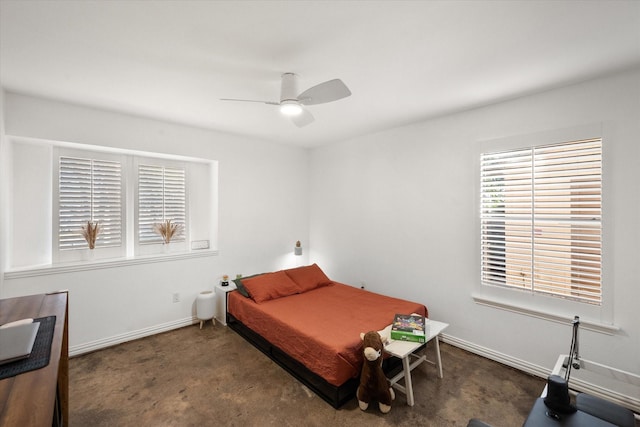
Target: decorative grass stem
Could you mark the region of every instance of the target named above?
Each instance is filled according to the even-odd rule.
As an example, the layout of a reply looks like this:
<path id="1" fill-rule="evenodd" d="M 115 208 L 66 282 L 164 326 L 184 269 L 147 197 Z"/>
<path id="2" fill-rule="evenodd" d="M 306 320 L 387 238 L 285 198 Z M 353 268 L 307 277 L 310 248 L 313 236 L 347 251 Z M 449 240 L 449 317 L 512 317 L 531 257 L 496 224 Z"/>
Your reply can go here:
<path id="1" fill-rule="evenodd" d="M 82 226 L 82 234 L 89 246 L 89 249 L 93 250 L 95 248 L 95 244 L 98 236 L 101 230 L 100 226 L 98 222 L 91 221 L 87 221 L 87 224 Z"/>
<path id="2" fill-rule="evenodd" d="M 159 223 L 155 223 L 153 227 L 155 232 L 161 236 L 164 244 L 169 244 L 172 238 L 180 234 L 183 229 L 183 225 L 181 224 L 172 222 L 172 220 L 166 220 Z"/>

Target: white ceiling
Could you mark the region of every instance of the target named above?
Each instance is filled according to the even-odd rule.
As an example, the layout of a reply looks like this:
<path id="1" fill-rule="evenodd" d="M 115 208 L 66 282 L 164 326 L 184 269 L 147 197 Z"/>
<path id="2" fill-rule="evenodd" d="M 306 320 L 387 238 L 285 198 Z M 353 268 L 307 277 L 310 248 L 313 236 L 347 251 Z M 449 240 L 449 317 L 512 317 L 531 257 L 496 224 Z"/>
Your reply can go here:
<path id="1" fill-rule="evenodd" d="M 41 96 L 306 147 L 315 146 L 592 78 L 593 77 L 640 65 L 640 1 L 158 1 L 34 1 L 0 0 L 0 81 L 5 90 Z M 297 72 L 301 90 L 333 78 L 341 78 L 354 93 L 349 98 L 309 108 L 317 120 L 306 128 L 297 128 L 273 106 L 255 103 L 222 102 L 219 98 L 241 98 L 278 101 L 280 78 L 282 72 Z"/>

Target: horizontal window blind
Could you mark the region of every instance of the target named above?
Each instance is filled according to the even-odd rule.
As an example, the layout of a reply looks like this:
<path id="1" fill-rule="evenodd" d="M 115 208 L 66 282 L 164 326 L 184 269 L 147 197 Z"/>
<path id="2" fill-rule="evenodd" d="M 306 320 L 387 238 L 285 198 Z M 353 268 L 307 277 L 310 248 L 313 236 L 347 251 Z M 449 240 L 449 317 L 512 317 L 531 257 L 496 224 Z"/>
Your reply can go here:
<path id="1" fill-rule="evenodd" d="M 172 238 L 172 241 L 185 241 L 184 229 L 186 217 L 186 174 L 184 168 L 180 168 L 139 164 L 138 169 L 138 238 L 140 244 L 153 243 L 162 243 L 162 237 L 154 231 L 154 224 L 168 220 L 183 226 L 180 233 Z"/>
<path id="2" fill-rule="evenodd" d="M 521 289 L 555 295 L 593 304 L 601 304 L 602 232 L 602 143 L 601 139 L 585 140 L 516 150 L 488 153 L 481 155 L 481 283 Z"/>
<path id="3" fill-rule="evenodd" d="M 59 159 L 59 222 L 58 245 L 60 250 L 79 249 L 88 248 L 88 244 L 82 235 L 82 227 L 89 221 L 97 222 L 101 229 L 96 241 L 96 247 L 113 247 L 122 245 L 122 167 L 120 162 L 62 156 Z"/>

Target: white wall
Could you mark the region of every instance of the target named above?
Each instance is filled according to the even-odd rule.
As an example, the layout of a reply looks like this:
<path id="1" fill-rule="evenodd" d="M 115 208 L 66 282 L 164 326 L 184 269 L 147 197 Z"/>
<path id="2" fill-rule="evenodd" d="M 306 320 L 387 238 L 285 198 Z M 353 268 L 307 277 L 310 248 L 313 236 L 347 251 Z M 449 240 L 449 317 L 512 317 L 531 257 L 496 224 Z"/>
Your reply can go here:
<path id="1" fill-rule="evenodd" d="M 622 329 L 613 335 L 581 330 L 581 352 L 584 357 L 640 374 L 640 324 L 638 320 L 640 243 L 640 70 L 635 70 L 617 75 L 390 130 L 313 150 L 311 158 L 310 205 L 311 259 L 318 262 L 333 279 L 356 285 L 365 282 L 368 289 L 423 302 L 427 305 L 432 318 L 451 323 L 446 333 L 452 340 L 499 359 L 508 359 L 516 366 L 551 369 L 558 354 L 569 352 L 571 328 L 562 324 L 476 304 L 471 296 L 479 290 L 478 243 L 476 194 L 477 186 L 478 141 L 603 122 L 607 129 L 604 165 L 609 182 L 605 183 L 604 240 L 603 252 L 607 281 L 604 286 L 613 287 L 612 300 L 605 301 L 613 310 L 613 323 Z M 583 315 L 579 311 L 560 315 Z"/>
<path id="2" fill-rule="evenodd" d="M 308 243 L 308 151 L 290 146 L 255 140 L 189 127 L 6 92 L 4 116 L 6 135 L 26 137 L 218 160 L 218 245 L 219 255 L 93 270 L 8 278 L 0 283 L 0 297 L 4 298 L 63 289 L 70 290 L 70 345 L 72 352 L 189 323 L 194 315 L 194 301 L 198 292 L 212 288 L 222 275 L 248 274 L 276 270 L 305 262 L 308 256 L 294 257 L 292 248 L 297 240 Z M 11 237 L 12 227 L 7 218 L 14 207 L 10 200 L 20 200 L 20 194 L 9 194 L 0 209 L 3 246 Z M 3 187 L 11 168 L 6 156 L 2 159 Z M 176 292 L 181 293 L 181 303 L 173 303 L 171 295 Z M 7 252 L 0 252 L 3 269 L 7 264 Z"/>
<path id="3" fill-rule="evenodd" d="M 0 298 L 70 288 L 70 345 L 77 350 L 117 338 L 182 324 L 193 315 L 193 301 L 198 291 L 211 288 L 221 274 L 250 273 L 273 270 L 308 261 L 318 262 L 331 278 L 355 285 L 365 282 L 368 289 L 426 303 L 433 318 L 449 321 L 448 337 L 496 356 L 550 369 L 558 353 L 568 351 L 571 330 L 567 326 L 475 304 L 471 296 L 478 286 L 476 213 L 477 141 L 606 121 L 610 132 L 604 143 L 610 145 L 605 163 L 611 178 L 606 194 L 604 251 L 609 286 L 613 287 L 613 321 L 622 331 L 612 336 L 584 330 L 581 336 L 581 351 L 587 358 L 640 373 L 640 325 L 636 313 L 640 292 L 637 282 L 640 271 L 640 143 L 640 70 L 622 74 L 395 129 L 316 149 L 311 153 L 297 148 L 13 94 L 5 94 L 5 129 L 7 134 L 206 158 L 219 161 L 219 256 L 89 271 L 0 280 Z M 302 240 L 306 252 L 300 261 L 291 256 L 293 242 Z M 2 227 L 2 248 L 11 237 L 6 226 Z M 172 304 L 171 293 L 180 291 L 183 303 Z M 3 201 L 0 224 L 6 224 L 7 201 Z M 5 172 L 11 165 L 2 164 L 3 188 Z"/>
<path id="4" fill-rule="evenodd" d="M 8 157 L 6 140 L 5 135 L 4 117 L 5 107 L 5 93 L 0 87 L 0 208 L 7 206 L 6 196 L 8 185 L 8 166 L 5 159 Z M 8 236 L 8 227 L 6 211 L 0 209 L 0 298 L 3 294 L 4 282 L 4 261 L 7 256 L 9 239 Z"/>

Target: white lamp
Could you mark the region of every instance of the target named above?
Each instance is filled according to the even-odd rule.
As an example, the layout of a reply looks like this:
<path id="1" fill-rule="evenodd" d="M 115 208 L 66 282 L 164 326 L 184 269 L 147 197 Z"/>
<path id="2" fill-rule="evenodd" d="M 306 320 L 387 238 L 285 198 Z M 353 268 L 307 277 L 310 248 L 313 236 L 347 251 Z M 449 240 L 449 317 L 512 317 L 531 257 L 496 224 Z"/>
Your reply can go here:
<path id="1" fill-rule="evenodd" d="M 285 100 L 280 103 L 280 112 L 285 115 L 290 116 L 294 116 L 298 115 L 302 113 L 302 107 L 297 101 L 293 100 Z"/>
<path id="2" fill-rule="evenodd" d="M 302 255 L 302 251 L 301 242 L 299 241 L 297 241 L 295 246 L 294 249 L 294 253 L 296 256 L 300 256 Z"/>
<path id="3" fill-rule="evenodd" d="M 280 112 L 285 115 L 290 116 L 295 116 L 300 115 L 303 111 L 302 107 L 299 103 L 297 98 L 298 94 L 296 75 L 292 73 L 284 73 L 282 76 L 282 83 L 280 97 Z"/>

